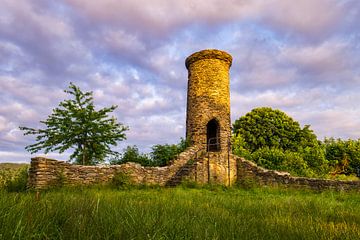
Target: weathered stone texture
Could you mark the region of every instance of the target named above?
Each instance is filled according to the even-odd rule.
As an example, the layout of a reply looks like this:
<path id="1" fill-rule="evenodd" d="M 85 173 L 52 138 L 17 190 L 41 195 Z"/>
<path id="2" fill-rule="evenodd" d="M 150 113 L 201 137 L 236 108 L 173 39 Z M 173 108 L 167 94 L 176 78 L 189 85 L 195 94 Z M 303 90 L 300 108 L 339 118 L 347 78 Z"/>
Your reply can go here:
<path id="1" fill-rule="evenodd" d="M 232 58 L 228 53 L 217 50 L 204 50 L 193 54 L 187 58 L 185 63 L 188 70 L 188 87 L 187 104 L 186 135 L 194 145 L 198 144 L 202 145 L 206 144 L 207 129 L 206 126 L 210 120 L 215 119 L 219 123 L 220 127 L 219 137 L 221 142 L 220 146 L 221 150 L 227 150 L 231 133 L 230 110 L 229 71 L 232 62 Z"/>
<path id="2" fill-rule="evenodd" d="M 292 177 L 289 173 L 285 172 L 281 172 L 273 170 L 268 170 L 258 166 L 254 163 L 234 155 L 231 156 L 235 159 L 237 163 L 238 182 L 243 180 L 248 181 L 249 179 L 261 185 L 270 185 L 274 186 L 279 185 L 290 187 L 301 188 L 307 188 L 317 190 L 333 189 L 336 190 L 355 190 L 360 191 L 360 181 L 345 181 L 324 179 L 320 179 L 301 177 Z"/>
<path id="3" fill-rule="evenodd" d="M 183 172 L 185 167 L 191 169 L 199 151 L 198 146 L 193 146 L 180 154 L 169 166 L 161 167 L 144 167 L 139 164 L 133 163 L 127 163 L 120 165 L 94 166 L 88 166 L 76 165 L 60 161 L 40 157 L 32 158 L 29 173 L 29 179 L 28 184 L 30 188 L 42 189 L 54 186 L 71 185 L 81 185 L 104 184 L 112 180 L 115 174 L 120 172 L 129 176 L 131 181 L 135 184 L 148 184 L 153 185 L 155 184 L 163 186 L 167 185 L 171 186 L 179 184 L 185 175 L 189 175 L 188 172 Z"/>

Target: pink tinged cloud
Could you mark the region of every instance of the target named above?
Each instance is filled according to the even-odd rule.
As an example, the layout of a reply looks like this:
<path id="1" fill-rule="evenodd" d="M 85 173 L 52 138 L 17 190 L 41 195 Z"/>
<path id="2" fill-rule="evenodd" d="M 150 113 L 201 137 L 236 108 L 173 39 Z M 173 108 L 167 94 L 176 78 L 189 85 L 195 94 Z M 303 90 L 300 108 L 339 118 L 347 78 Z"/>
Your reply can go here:
<path id="1" fill-rule="evenodd" d="M 176 28 L 194 23 L 203 23 L 211 25 L 229 22 L 234 22 L 246 20 L 259 21 L 266 25 L 270 25 L 281 31 L 289 32 L 300 36 L 304 34 L 317 38 L 325 35 L 329 35 L 331 31 L 342 23 L 342 19 L 348 11 L 345 5 L 341 1 L 329 0 L 302 0 L 297 2 L 285 0 L 256 0 L 252 1 L 238 0 L 229 1 L 211 0 L 193 1 L 189 0 L 179 1 L 157 0 L 152 1 L 140 0 L 122 1 L 110 0 L 98 1 L 76 0 L 66 0 L 67 3 L 88 18 L 96 22 L 100 21 L 114 26 L 125 26 L 129 28 L 134 28 L 146 32 L 158 33 L 170 32 Z"/>
<path id="2" fill-rule="evenodd" d="M 325 35 L 329 35 L 341 24 L 343 19 L 347 14 L 347 10 L 341 2 L 336 0 L 303 0 L 299 1 L 277 0 L 269 0 L 267 1 L 260 1 L 263 3 L 262 8 L 263 17 L 266 22 L 272 25 L 279 30 L 289 32 L 296 35 L 317 38 L 322 37 Z"/>
<path id="3" fill-rule="evenodd" d="M 346 41 L 337 39 L 333 39 L 321 43 L 317 45 L 301 46 L 293 46 L 285 48 L 281 51 L 281 56 L 284 60 L 289 62 L 296 66 L 308 72 L 311 72 L 315 74 L 330 73 L 336 73 L 343 72 L 353 67 L 351 61 L 351 57 L 349 53 L 351 49 L 351 45 Z"/>

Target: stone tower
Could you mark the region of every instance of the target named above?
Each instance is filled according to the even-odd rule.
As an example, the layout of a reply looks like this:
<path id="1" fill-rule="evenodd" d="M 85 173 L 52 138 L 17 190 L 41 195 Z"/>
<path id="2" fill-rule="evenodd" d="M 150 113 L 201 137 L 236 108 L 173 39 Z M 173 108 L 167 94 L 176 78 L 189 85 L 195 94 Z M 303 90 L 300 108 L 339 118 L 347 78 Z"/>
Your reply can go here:
<path id="1" fill-rule="evenodd" d="M 229 72 L 232 62 L 232 56 L 225 52 L 218 50 L 202 50 L 191 55 L 186 59 L 185 64 L 188 71 L 188 84 L 187 107 L 186 130 L 186 137 L 190 140 L 192 145 L 200 145 L 210 152 L 222 152 L 227 151 L 230 146 L 231 127 L 230 116 L 230 101 Z"/>

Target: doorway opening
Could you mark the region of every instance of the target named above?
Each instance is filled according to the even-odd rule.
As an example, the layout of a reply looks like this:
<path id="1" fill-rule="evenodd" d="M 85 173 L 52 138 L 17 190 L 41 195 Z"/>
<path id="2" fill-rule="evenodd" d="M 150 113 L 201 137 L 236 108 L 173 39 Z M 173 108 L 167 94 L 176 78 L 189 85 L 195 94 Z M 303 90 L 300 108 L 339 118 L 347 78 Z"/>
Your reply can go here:
<path id="1" fill-rule="evenodd" d="M 215 119 L 211 119 L 207 124 L 207 151 L 212 152 L 220 151 L 220 127 L 218 121 Z"/>

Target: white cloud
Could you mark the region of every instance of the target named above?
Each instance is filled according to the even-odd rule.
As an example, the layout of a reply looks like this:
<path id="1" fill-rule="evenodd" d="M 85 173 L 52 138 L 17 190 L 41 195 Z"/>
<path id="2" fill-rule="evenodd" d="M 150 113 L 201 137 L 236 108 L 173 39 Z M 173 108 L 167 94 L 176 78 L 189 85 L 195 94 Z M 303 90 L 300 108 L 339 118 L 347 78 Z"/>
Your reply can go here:
<path id="1" fill-rule="evenodd" d="M 319 0 L 315 1 L 311 0 L 302 0 L 297 2 L 284 0 L 272 0 L 268 1 L 261 1 L 264 3 L 262 11 L 265 21 L 275 26 L 278 30 L 282 31 L 289 32 L 298 36 L 309 38 L 319 38 L 330 34 L 341 24 L 341 20 L 346 14 L 346 9 L 341 5 L 341 1 L 331 0 Z"/>
<path id="2" fill-rule="evenodd" d="M 352 67 L 350 61 L 351 59 L 348 52 L 348 43 L 346 42 L 336 40 L 332 40 L 324 42 L 318 45 L 302 46 L 293 47 L 285 48 L 281 53 L 281 57 L 283 57 L 284 61 L 288 61 L 300 68 L 304 71 L 309 73 L 320 74 L 333 74 L 340 71 L 345 71 Z"/>
<path id="3" fill-rule="evenodd" d="M 131 126 L 127 140 L 119 145 L 136 144 L 143 150 L 156 143 L 174 143 L 185 134 L 185 118 L 187 71 L 184 66 L 184 59 L 194 51 L 206 48 L 219 48 L 230 52 L 234 59 L 231 71 L 232 120 L 256 107 L 267 106 L 283 110 L 303 124 L 311 124 L 318 136 L 358 137 L 358 111 L 360 74 L 358 67 L 360 63 L 359 29 L 359 2 L 352 0 L 304 0 L 297 2 L 282 0 L 237 0 L 224 2 L 219 0 L 180 1 L 155 0 L 150 2 L 145 0 L 121 1 L 112 0 L 96 1 L 75 0 L 57 1 L 15 1 L 4 0 L 0 12 L 0 102 L 0 150 L 0 162 L 10 156 L 15 162 L 23 154 L 29 158 L 22 149 L 32 139 L 21 136 L 17 125 L 38 126 L 39 120 L 45 119 L 59 102 L 67 97 L 62 91 L 71 80 L 83 90 L 94 92 L 96 106 L 103 107 L 115 104 L 120 105 L 114 113 L 119 121 Z M 14 152 L 13 156 L 4 152 Z"/>

